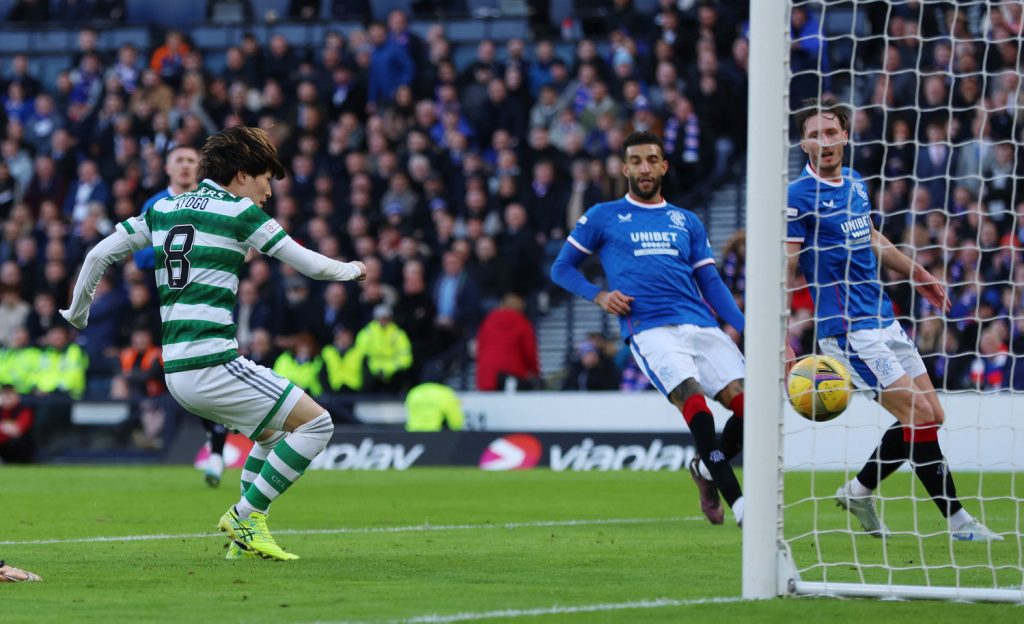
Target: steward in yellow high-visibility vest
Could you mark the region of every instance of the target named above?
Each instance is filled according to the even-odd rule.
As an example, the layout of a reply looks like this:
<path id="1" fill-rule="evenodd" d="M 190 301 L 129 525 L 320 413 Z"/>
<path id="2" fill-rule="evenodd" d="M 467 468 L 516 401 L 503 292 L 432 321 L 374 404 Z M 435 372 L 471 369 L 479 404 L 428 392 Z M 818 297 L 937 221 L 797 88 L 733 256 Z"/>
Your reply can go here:
<path id="1" fill-rule="evenodd" d="M 333 344 L 326 346 L 321 352 L 321 357 L 324 363 L 327 385 L 331 392 L 350 391 L 358 391 L 362 389 L 363 383 L 363 375 L 362 366 L 363 356 L 353 344 L 352 334 L 347 330 L 340 330 L 335 333 Z"/>
<path id="2" fill-rule="evenodd" d="M 374 308 L 374 319 L 359 332 L 356 338 L 355 347 L 363 356 L 363 365 L 368 378 L 364 377 L 368 391 L 381 390 L 397 391 L 401 388 L 402 373 L 410 369 L 413 362 L 411 344 L 407 334 L 392 321 L 391 307 L 382 303 Z"/>
<path id="3" fill-rule="evenodd" d="M 405 405 L 407 415 L 406 430 L 412 432 L 421 432 L 440 431 L 445 429 L 456 431 L 463 429 L 464 425 L 464 415 L 457 395 L 451 388 L 441 383 L 426 382 L 413 387 L 406 396 Z"/>
<path id="4" fill-rule="evenodd" d="M 317 351 L 316 342 L 310 334 L 302 333 L 296 340 L 293 353 L 287 351 L 281 354 L 274 363 L 273 371 L 305 390 L 312 396 L 319 396 L 323 391 L 320 377 L 324 363 Z"/>
<path id="5" fill-rule="evenodd" d="M 69 344 L 68 331 L 64 325 L 56 325 L 47 332 L 47 347 L 41 352 L 34 385 L 35 389 L 43 393 L 65 392 L 74 398 L 80 398 L 84 392 L 86 384 L 86 374 L 88 366 L 88 357 L 80 346 L 74 343 Z"/>

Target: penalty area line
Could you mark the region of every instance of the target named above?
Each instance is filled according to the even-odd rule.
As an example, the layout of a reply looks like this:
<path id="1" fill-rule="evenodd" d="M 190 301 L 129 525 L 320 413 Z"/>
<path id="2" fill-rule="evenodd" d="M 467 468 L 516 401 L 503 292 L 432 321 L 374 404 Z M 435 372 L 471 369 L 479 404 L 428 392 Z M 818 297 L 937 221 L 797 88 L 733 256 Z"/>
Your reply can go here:
<path id="1" fill-rule="evenodd" d="M 467 612 L 446 615 L 432 614 L 396 620 L 389 620 L 381 624 L 446 624 L 476 620 L 532 617 L 563 614 L 571 614 L 663 608 L 735 603 L 743 601 L 742 597 L 716 597 L 688 600 L 664 598 L 615 603 L 606 603 L 571 606 L 555 606 L 546 608 L 524 609 L 508 609 L 471 613 Z M 370 624 L 366 622 L 341 621 L 343 622 L 317 622 L 314 624 Z"/>
<path id="2" fill-rule="evenodd" d="M 324 535 L 347 534 L 404 533 L 500 529 L 509 530 L 525 528 L 568 527 L 664 523 L 704 521 L 703 517 L 692 516 L 688 517 L 588 519 L 513 522 L 505 523 L 458 524 L 439 525 L 427 523 L 416 525 L 389 527 L 349 527 L 322 529 L 283 529 L 273 531 L 278 535 Z M 224 533 L 216 532 L 203 533 L 160 534 L 142 535 L 107 536 L 26 540 L 10 540 L 0 541 L 0 546 L 19 546 L 150 541 L 223 537 Z"/>

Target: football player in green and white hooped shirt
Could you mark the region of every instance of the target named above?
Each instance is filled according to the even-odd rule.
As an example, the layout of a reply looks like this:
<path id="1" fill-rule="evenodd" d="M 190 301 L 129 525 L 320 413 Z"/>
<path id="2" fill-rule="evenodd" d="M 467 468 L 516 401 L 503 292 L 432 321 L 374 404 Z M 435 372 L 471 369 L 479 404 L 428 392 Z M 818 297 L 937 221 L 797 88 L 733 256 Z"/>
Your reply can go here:
<path id="1" fill-rule="evenodd" d="M 160 298 L 165 382 L 172 396 L 187 410 L 242 432 L 256 442 L 243 468 L 240 500 L 221 517 L 217 527 L 232 539 L 228 559 L 253 554 L 282 561 L 299 558 L 279 547 L 265 525 L 269 505 L 301 476 L 312 459 L 325 448 L 334 431 L 329 413 L 293 383 L 239 355 L 232 313 L 241 270 L 250 247 L 277 258 L 313 279 L 341 281 L 365 279 L 366 270 L 362 262 L 340 262 L 303 248 L 260 208 L 271 195 L 270 179 L 286 175 L 273 144 L 264 130 L 240 126 L 222 131 L 207 140 L 200 153 L 199 177 L 203 179 L 196 190 L 159 201 L 143 215 L 122 222 L 87 254 L 68 310 L 59 311 L 76 328 L 85 328 L 97 283 L 107 266 L 142 248 L 152 246 L 155 252 L 155 276 Z"/>

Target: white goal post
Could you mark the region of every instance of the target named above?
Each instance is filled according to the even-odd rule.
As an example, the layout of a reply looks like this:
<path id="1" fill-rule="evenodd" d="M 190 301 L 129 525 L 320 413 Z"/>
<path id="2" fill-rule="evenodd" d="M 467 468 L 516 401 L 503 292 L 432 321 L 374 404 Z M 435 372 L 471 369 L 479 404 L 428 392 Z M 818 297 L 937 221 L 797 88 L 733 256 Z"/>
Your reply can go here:
<path id="1" fill-rule="evenodd" d="M 877 539 L 858 533 L 859 527 L 844 511 L 836 509 L 832 492 L 857 472 L 817 472 L 812 464 L 801 477 L 783 472 L 788 404 L 785 397 L 783 355 L 790 316 L 786 304 L 786 199 L 791 155 L 790 116 L 796 107 L 790 101 L 791 16 L 794 5 L 823 12 L 841 5 L 841 10 L 863 11 L 867 1 L 751 0 L 750 7 L 746 236 L 745 351 L 747 366 L 743 459 L 744 519 L 743 523 L 742 596 L 748 600 L 790 595 L 811 595 L 873 598 L 1024 602 L 1024 542 L 1021 535 L 1024 505 L 1016 476 L 1022 468 L 1015 435 L 1020 432 L 1024 448 L 1024 411 L 999 421 L 1011 439 L 1012 457 L 993 458 L 992 463 L 1002 465 L 1004 489 L 989 493 L 986 466 L 958 476 L 957 486 L 965 507 L 1005 537 L 1005 542 L 959 544 L 951 539 L 933 503 L 911 472 L 901 473 L 910 493 L 880 496 L 883 521 L 887 510 L 912 510 L 912 529 L 895 530 L 892 539 Z M 851 25 L 849 33 L 834 38 L 853 42 L 847 66 L 836 69 L 855 75 L 854 59 L 859 41 L 858 27 Z M 786 521 L 799 510 L 812 510 L 807 526 L 789 530 Z M 890 2 L 884 32 L 872 35 L 876 42 L 889 45 L 889 17 L 895 14 Z M 980 10 L 998 10 L 999 0 L 944 4 L 975 5 Z M 981 330 L 976 344 L 960 345 L 966 351 L 981 355 Z M 857 105 L 851 87 L 838 100 L 846 105 Z M 935 0 L 921 0 L 921 15 L 940 4 Z M 939 441 L 956 434 L 948 419 Z M 898 319 L 912 321 L 913 309 L 897 314 Z M 1016 294 L 1024 285 L 1009 281 L 1006 286 Z M 880 417 L 876 435 L 880 437 L 888 424 Z M 1019 153 L 1023 133 L 1010 139 Z M 804 488 L 804 492 L 786 491 L 786 482 Z M 959 145 L 949 137 L 944 143 L 951 151 Z M 916 88 L 921 91 L 923 76 L 918 72 Z M 831 36 L 822 29 L 822 41 L 829 42 Z M 952 86 L 947 106 L 953 111 Z M 814 561 L 801 563 L 800 558 L 814 557 Z M 1013 406 L 1012 398 L 999 404 Z M 977 410 L 987 405 L 979 399 Z"/>

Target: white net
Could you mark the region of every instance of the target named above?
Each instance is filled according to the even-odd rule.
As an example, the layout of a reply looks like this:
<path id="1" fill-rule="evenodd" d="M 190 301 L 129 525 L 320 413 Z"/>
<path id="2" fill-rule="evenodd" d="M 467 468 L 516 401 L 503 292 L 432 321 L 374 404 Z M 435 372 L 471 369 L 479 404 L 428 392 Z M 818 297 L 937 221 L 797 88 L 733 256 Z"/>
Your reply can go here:
<path id="1" fill-rule="evenodd" d="M 816 260 L 816 302 L 803 282 L 792 282 L 788 339 L 798 356 L 838 350 L 867 382 L 887 386 L 892 372 L 877 342 L 885 343 L 903 368 L 914 374 L 915 349 L 924 365 L 908 405 L 911 413 L 946 414 L 938 439 L 956 488 L 954 497 L 940 463 L 927 463 L 899 433 L 887 436 L 881 459 L 863 468 L 896 418 L 861 392 L 842 416 L 830 422 L 809 422 L 787 408 L 783 433 L 785 485 L 782 532 L 800 578 L 816 591 L 839 591 L 840 584 L 872 588 L 862 593 L 884 595 L 898 586 L 929 588 L 937 596 L 1021 600 L 1024 563 L 1021 516 L 1024 485 L 1017 476 L 1024 465 L 1024 403 L 1016 395 L 1024 386 L 1024 202 L 1019 179 L 1024 120 L 1020 120 L 1022 4 L 1018 1 L 820 1 L 790 2 L 789 106 L 797 114 L 805 98 L 834 98 L 854 111 L 843 163 L 860 174 L 874 226 L 903 253 L 940 280 L 948 290 L 951 308 L 944 312 L 919 292 L 896 263 L 883 261 L 878 275 L 897 326 L 883 322 L 870 340 L 853 334 L 888 311 L 882 297 L 862 301 L 875 278 L 866 278 L 856 249 L 865 247 L 860 191 L 850 183 L 841 206 L 834 205 L 839 189 L 807 172 L 808 157 L 800 148 L 801 128 L 791 127 L 790 183 L 805 178 L 801 216 L 795 218 L 790 193 L 789 221 L 806 216 L 806 230 L 786 234 Z M 843 502 L 850 508 L 870 500 L 851 483 L 859 476 L 872 488 L 878 516 L 890 535 L 879 539 L 864 531 L 864 517 L 837 506 L 837 489 L 852 486 Z M 1003 540 L 960 541 L 984 536 L 972 519 Z M 844 261 L 838 279 L 820 268 Z M 926 380 L 934 386 L 941 410 L 931 406 Z M 942 484 L 937 499 L 927 490 L 927 482 Z M 838 217 L 843 238 L 828 237 Z"/>

